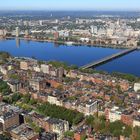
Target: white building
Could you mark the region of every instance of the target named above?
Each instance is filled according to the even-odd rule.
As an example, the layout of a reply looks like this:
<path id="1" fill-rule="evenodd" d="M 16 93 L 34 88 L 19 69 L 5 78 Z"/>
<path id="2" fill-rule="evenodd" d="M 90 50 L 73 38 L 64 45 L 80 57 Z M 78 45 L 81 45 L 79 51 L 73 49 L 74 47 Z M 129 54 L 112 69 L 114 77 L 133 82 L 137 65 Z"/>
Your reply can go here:
<path id="1" fill-rule="evenodd" d="M 135 83 L 134 86 L 134 91 L 137 92 L 140 90 L 140 83 Z"/>
<path id="2" fill-rule="evenodd" d="M 6 30 L 0 30 L 0 36 L 5 36 L 7 32 Z"/>
<path id="3" fill-rule="evenodd" d="M 54 104 L 58 106 L 63 106 L 63 102 L 60 100 L 58 100 L 58 98 L 56 96 L 48 95 L 48 101 L 50 104 Z"/>
<path id="4" fill-rule="evenodd" d="M 68 31 L 63 30 L 59 31 L 59 36 L 64 37 L 69 37 L 70 36 L 70 32 Z"/>
<path id="5" fill-rule="evenodd" d="M 110 110 L 109 114 L 109 118 L 110 122 L 114 122 L 120 120 L 121 120 L 121 110 L 120 112 L 118 107 L 114 107 Z"/>
<path id="6" fill-rule="evenodd" d="M 140 116 L 139 115 L 135 117 L 133 121 L 133 127 L 137 127 L 136 126 L 140 127 Z"/>
<path id="7" fill-rule="evenodd" d="M 16 27 L 16 37 L 19 37 L 20 33 L 20 31 L 19 27 Z"/>
<path id="8" fill-rule="evenodd" d="M 54 118 L 50 118 L 48 117 L 44 119 L 51 127 L 51 131 L 57 134 L 57 139 L 60 140 L 62 139 L 64 132 L 65 132 L 69 130 L 69 125 L 68 121 L 63 120 Z"/>
<path id="9" fill-rule="evenodd" d="M 139 19 L 138 17 L 137 22 L 140 22 L 140 18 Z"/>
<path id="10" fill-rule="evenodd" d="M 83 114 L 87 116 L 92 115 L 97 112 L 97 101 L 95 100 L 91 100 L 85 103 L 81 103 L 76 107 L 79 112 L 83 113 L 85 113 Z"/>
<path id="11" fill-rule="evenodd" d="M 97 112 L 97 110 L 98 102 L 96 101 L 90 101 L 86 103 L 85 110 L 85 115 L 92 115 Z"/>
<path id="12" fill-rule="evenodd" d="M 7 75 L 8 71 L 6 67 L 0 66 L 0 71 L 2 74 Z"/>
<path id="13" fill-rule="evenodd" d="M 91 40 L 88 38 L 80 38 L 80 41 L 84 42 L 88 42 L 87 43 Z"/>
<path id="14" fill-rule="evenodd" d="M 33 66 L 33 70 L 36 72 L 40 72 L 41 70 L 39 66 Z"/>
<path id="15" fill-rule="evenodd" d="M 98 33 L 98 29 L 97 26 L 91 26 L 91 34 L 97 35 L 96 34 Z"/>
<path id="16" fill-rule="evenodd" d="M 112 37 L 114 32 L 114 30 L 112 29 L 107 29 L 107 36 Z"/>
<path id="17" fill-rule="evenodd" d="M 44 73 L 49 74 L 50 70 L 50 66 L 45 64 L 42 64 L 41 67 L 41 71 Z"/>
<path id="18" fill-rule="evenodd" d="M 104 28 L 100 28 L 98 31 L 98 34 L 99 36 L 106 35 L 106 30 Z"/>

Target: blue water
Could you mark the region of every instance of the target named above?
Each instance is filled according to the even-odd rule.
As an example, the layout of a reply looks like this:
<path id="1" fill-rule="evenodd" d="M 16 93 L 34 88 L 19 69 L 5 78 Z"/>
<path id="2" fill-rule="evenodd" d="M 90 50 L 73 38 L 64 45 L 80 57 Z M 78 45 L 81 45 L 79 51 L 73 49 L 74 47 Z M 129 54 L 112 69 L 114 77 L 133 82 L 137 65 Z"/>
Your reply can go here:
<path id="1" fill-rule="evenodd" d="M 81 66 L 91 62 L 94 61 L 98 60 L 102 58 L 118 52 L 123 51 L 120 49 L 102 48 L 100 47 L 75 46 L 57 45 L 53 43 L 39 42 L 19 40 L 1 40 L 0 43 L 0 51 L 4 51 L 8 52 L 12 55 L 14 56 L 25 57 L 34 57 L 39 60 L 45 60 L 47 61 L 52 60 L 61 61 L 65 62 L 69 64 L 74 64 L 78 66 Z M 101 66 L 97 67 L 97 69 L 102 70 L 108 71 L 109 72 L 116 71 L 126 73 L 128 73 L 140 76 L 140 51 L 136 51 L 120 58 L 116 59 Z"/>
<path id="2" fill-rule="evenodd" d="M 113 71 L 117 72 L 128 73 L 138 76 L 140 76 L 140 50 L 136 50 L 138 51 L 135 51 L 124 56 L 116 59 L 100 66 L 95 69 L 104 70 L 110 72 L 115 72 Z"/>

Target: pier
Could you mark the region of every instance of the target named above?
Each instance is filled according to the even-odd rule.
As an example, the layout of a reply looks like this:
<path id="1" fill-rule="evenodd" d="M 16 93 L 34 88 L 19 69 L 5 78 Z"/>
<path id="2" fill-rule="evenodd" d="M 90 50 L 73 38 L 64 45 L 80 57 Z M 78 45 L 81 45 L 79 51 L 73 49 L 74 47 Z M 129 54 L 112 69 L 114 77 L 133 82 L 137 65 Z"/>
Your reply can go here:
<path id="1" fill-rule="evenodd" d="M 107 62 L 122 56 L 132 52 L 138 49 L 139 48 L 131 48 L 133 49 L 128 49 L 120 52 L 112 55 L 110 56 L 108 56 L 99 60 L 95 61 L 80 67 L 82 69 L 87 69 L 93 67 L 95 67 Z"/>

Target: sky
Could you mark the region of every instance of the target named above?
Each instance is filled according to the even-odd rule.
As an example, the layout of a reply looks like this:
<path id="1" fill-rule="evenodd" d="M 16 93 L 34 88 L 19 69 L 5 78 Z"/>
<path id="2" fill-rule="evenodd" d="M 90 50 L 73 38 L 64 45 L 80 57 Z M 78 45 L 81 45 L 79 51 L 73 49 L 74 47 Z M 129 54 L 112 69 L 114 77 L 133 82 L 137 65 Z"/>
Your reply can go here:
<path id="1" fill-rule="evenodd" d="M 127 10 L 140 11 L 140 0 L 0 0 L 0 10 L 122 10 L 120 11 Z"/>

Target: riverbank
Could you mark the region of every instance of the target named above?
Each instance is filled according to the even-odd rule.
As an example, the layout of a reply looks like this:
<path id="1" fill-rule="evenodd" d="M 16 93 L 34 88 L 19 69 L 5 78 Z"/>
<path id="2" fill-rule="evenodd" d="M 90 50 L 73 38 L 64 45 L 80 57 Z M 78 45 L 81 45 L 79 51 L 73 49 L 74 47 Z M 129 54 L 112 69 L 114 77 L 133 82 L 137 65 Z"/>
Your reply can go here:
<path id="1" fill-rule="evenodd" d="M 130 47 L 124 46 L 118 46 L 110 44 L 107 45 L 97 44 L 81 43 L 73 42 L 59 41 L 53 40 L 49 40 L 43 39 L 45 40 L 31 38 L 17 37 L 19 38 L 15 37 L 5 37 L 7 38 L 3 38 L 3 40 L 6 39 L 17 39 L 30 41 L 41 42 L 46 42 L 58 44 L 62 45 L 73 46 L 81 46 L 96 47 L 108 48 L 117 49 L 130 49 Z"/>

